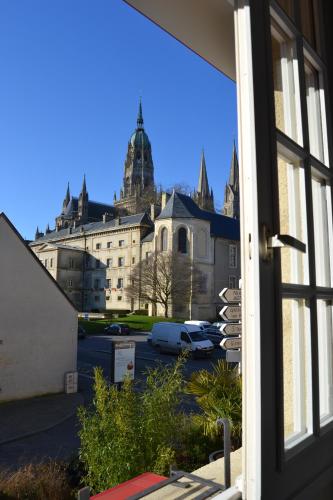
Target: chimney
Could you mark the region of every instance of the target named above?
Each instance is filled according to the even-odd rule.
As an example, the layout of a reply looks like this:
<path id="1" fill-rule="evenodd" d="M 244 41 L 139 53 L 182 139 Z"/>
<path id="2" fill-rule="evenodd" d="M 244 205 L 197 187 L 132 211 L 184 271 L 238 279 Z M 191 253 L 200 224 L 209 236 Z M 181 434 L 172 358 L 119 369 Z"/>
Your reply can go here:
<path id="1" fill-rule="evenodd" d="M 155 220 L 157 216 L 157 208 L 156 204 L 151 204 L 150 209 L 150 216 L 153 222 L 154 220 L 155 222 Z"/>
<path id="2" fill-rule="evenodd" d="M 112 214 L 108 213 L 104 213 L 102 217 L 103 222 L 104 224 L 109 221 L 112 220 Z"/>
<path id="3" fill-rule="evenodd" d="M 161 209 L 163 210 L 168 201 L 170 197 L 170 194 L 166 192 L 163 192 L 161 196 Z"/>
<path id="4" fill-rule="evenodd" d="M 117 226 L 121 225 L 121 222 L 120 217 L 116 217 L 115 220 L 115 226 Z"/>

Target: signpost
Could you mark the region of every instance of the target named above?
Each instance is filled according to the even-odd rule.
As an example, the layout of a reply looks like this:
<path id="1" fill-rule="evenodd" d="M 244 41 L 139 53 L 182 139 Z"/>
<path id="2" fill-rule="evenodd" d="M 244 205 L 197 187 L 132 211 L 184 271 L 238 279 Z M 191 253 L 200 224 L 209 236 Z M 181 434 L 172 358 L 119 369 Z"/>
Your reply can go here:
<path id="1" fill-rule="evenodd" d="M 135 372 L 135 341 L 113 341 L 112 344 L 111 379 L 113 383 L 122 383 L 126 376 L 133 380 Z"/>
<path id="2" fill-rule="evenodd" d="M 225 305 L 220 312 L 220 315 L 227 323 L 221 326 L 220 330 L 222 334 L 229 337 L 222 340 L 220 344 L 222 348 L 226 350 L 226 361 L 232 363 L 241 363 L 241 353 L 242 341 L 241 336 L 242 332 L 241 317 L 241 288 L 235 289 L 225 288 L 220 292 L 219 296 L 224 303 L 229 305 Z"/>
<path id="3" fill-rule="evenodd" d="M 241 337 L 229 337 L 231 338 L 226 338 L 222 340 L 220 344 L 222 348 L 226 350 L 233 349 L 240 349 L 242 346 L 242 341 Z"/>
<path id="4" fill-rule="evenodd" d="M 230 305 L 223 307 L 220 313 L 220 316 L 226 321 L 236 321 L 241 320 L 241 308 L 240 306 Z"/>
<path id="5" fill-rule="evenodd" d="M 241 289 L 235 289 L 225 288 L 220 292 L 219 296 L 224 303 L 240 303 L 241 301 Z"/>
<path id="6" fill-rule="evenodd" d="M 220 329 L 221 333 L 227 336 L 237 336 L 242 334 L 242 327 L 241 323 L 225 323 L 227 324 L 223 324 Z"/>

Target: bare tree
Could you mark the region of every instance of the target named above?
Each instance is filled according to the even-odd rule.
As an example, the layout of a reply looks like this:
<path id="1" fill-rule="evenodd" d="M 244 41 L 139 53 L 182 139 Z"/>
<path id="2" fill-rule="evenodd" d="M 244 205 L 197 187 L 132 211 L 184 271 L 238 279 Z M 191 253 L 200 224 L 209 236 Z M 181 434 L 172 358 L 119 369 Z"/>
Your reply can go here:
<path id="1" fill-rule="evenodd" d="M 165 317 L 168 317 L 169 308 L 170 304 L 181 304 L 188 305 L 190 301 L 194 299 L 198 292 L 202 289 L 203 277 L 202 273 L 194 266 L 190 258 L 183 255 L 170 252 L 159 252 L 149 256 L 145 261 L 141 261 L 133 270 L 131 276 L 131 284 L 126 287 L 125 292 L 128 298 L 136 300 L 149 302 L 155 305 L 159 304 L 163 305 Z"/>

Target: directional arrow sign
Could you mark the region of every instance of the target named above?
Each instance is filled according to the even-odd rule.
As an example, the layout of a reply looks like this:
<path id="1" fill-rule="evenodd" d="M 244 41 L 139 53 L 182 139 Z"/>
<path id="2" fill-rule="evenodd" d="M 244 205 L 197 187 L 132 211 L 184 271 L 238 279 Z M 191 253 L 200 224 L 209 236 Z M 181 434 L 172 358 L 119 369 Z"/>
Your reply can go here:
<path id="1" fill-rule="evenodd" d="M 241 351 L 240 351 L 231 350 L 226 352 L 226 361 L 229 362 L 237 363 L 241 362 Z"/>
<path id="2" fill-rule="evenodd" d="M 242 346 L 242 339 L 239 337 L 235 338 L 226 338 L 221 341 L 220 346 L 224 349 L 226 350 L 231 349 L 240 349 Z"/>
<path id="3" fill-rule="evenodd" d="M 241 318 L 241 307 L 239 306 L 225 306 L 221 309 L 220 315 L 223 319 L 227 321 L 231 321 L 240 320 Z"/>
<path id="4" fill-rule="evenodd" d="M 223 324 L 220 329 L 221 333 L 228 336 L 228 335 L 232 336 L 233 335 L 241 335 L 242 333 L 242 325 L 239 323 L 225 323 L 227 324 Z"/>
<path id="5" fill-rule="evenodd" d="M 228 303 L 240 303 L 241 301 L 241 290 L 239 289 L 224 288 L 220 293 L 219 296 L 223 302 Z"/>

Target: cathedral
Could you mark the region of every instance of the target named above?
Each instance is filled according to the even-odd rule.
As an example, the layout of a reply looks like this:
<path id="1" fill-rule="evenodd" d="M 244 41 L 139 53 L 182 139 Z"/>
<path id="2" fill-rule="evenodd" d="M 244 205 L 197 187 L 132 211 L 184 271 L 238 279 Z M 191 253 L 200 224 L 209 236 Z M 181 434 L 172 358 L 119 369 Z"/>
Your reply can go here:
<path id="1" fill-rule="evenodd" d="M 225 188 L 224 206 L 220 214 L 215 211 L 213 190 L 209 186 L 205 156 L 202 150 L 197 188 L 190 196 L 174 191 L 170 193 L 157 190 L 154 179 L 154 167 L 151 144 L 144 127 L 142 105 L 140 100 L 136 129 L 129 139 L 124 167 L 123 182 L 119 197 L 115 194 L 112 205 L 90 200 L 85 175 L 79 197 L 72 196 L 68 184 L 60 215 L 56 217 L 53 231 L 48 225 L 44 234 L 37 228 L 35 239 L 30 246 L 79 311 L 130 311 L 147 309 L 150 314 L 162 312 L 151 309 L 151 304 L 136 303 L 126 297 L 125 290 L 131 279 L 131 273 L 136 265 L 153 253 L 167 251 L 187 253 L 204 276 L 205 285 L 202 293 L 189 304 L 171 304 L 170 312 L 181 317 L 204 318 L 216 318 L 216 311 L 220 306 L 219 292 L 225 287 L 236 287 L 240 276 L 239 227 L 239 183 L 238 164 L 235 144 L 233 149 L 229 180 Z"/>

